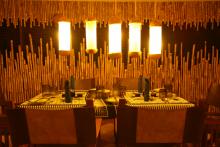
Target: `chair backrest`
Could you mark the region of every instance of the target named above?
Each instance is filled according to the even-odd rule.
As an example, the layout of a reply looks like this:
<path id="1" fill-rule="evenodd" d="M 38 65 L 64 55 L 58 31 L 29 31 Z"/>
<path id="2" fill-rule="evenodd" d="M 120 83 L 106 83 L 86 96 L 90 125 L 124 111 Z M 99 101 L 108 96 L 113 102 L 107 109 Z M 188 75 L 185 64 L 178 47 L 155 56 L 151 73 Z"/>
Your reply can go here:
<path id="1" fill-rule="evenodd" d="M 35 110 L 27 109 L 25 110 L 26 116 L 29 135 L 31 145 L 32 144 L 95 144 L 96 140 L 95 114 L 93 108 L 87 108 L 89 107 L 85 108 L 76 108 L 68 110 Z"/>
<path id="2" fill-rule="evenodd" d="M 8 116 L 11 130 L 12 137 L 12 141 L 13 145 L 32 144 L 91 144 L 96 144 L 96 124 L 94 108 L 90 107 L 84 107 L 82 108 L 77 108 L 65 110 L 47 110 L 25 109 L 12 109 L 7 111 Z"/>
<path id="3" fill-rule="evenodd" d="M 5 99 L 1 98 L 0 99 L 0 105 L 1 109 L 0 116 L 2 114 L 6 114 L 6 109 L 10 109 L 14 106 L 13 105 L 12 101 L 6 101 Z"/>
<path id="4" fill-rule="evenodd" d="M 79 79 L 75 80 L 75 89 L 78 90 L 88 90 L 94 88 L 95 88 L 95 79 Z"/>
<path id="5" fill-rule="evenodd" d="M 217 85 L 212 85 L 208 90 L 207 97 L 207 101 L 208 105 L 212 105 L 218 107 L 220 107 L 220 85 L 219 84 Z"/>
<path id="6" fill-rule="evenodd" d="M 197 107 L 188 108 L 187 110 L 185 126 L 184 131 L 184 135 L 183 142 L 186 143 L 201 143 L 204 131 L 205 123 L 206 113 L 206 109 L 202 108 L 203 107 L 199 107 L 195 106 Z"/>
<path id="7" fill-rule="evenodd" d="M 25 111 L 27 120 L 28 130 L 31 144 L 36 144 L 74 144 L 77 142 L 76 139 L 76 132 L 74 115 L 72 111 L 70 110 L 67 111 L 65 110 L 56 111 L 52 110 L 34 110 L 26 109 Z"/>
<path id="8" fill-rule="evenodd" d="M 122 107 L 118 107 L 117 114 L 117 133 L 118 143 L 121 144 L 131 144 L 136 143 L 136 136 L 137 114 L 137 108 L 133 107 L 121 106 Z"/>
<path id="9" fill-rule="evenodd" d="M 116 82 L 119 82 L 121 86 L 125 86 L 126 88 L 126 90 L 138 90 L 138 78 L 116 78 Z"/>
<path id="10" fill-rule="evenodd" d="M 182 110 L 150 110 L 143 108 L 138 108 L 137 117 L 136 141 L 139 143 L 180 143 L 182 142 L 184 129 L 185 121 L 186 111 Z"/>
<path id="11" fill-rule="evenodd" d="M 29 144 L 29 139 L 27 125 L 26 121 L 25 110 L 21 109 L 9 109 L 5 112 L 7 112 L 8 119 L 10 127 L 10 131 L 11 135 L 12 143 L 14 146 L 26 144 Z"/>
<path id="12" fill-rule="evenodd" d="M 12 107 L 12 102 L 10 101 L 4 101 L 6 100 L 2 97 L 0 97 L 0 133 L 1 131 L 0 136 L 1 139 L 4 135 L 5 140 L 5 142 L 4 140 L 6 146 L 10 145 L 9 144 L 10 137 L 9 136 L 9 123 L 8 118 L 6 114 L 6 110 L 9 109 L 13 108 Z"/>
<path id="13" fill-rule="evenodd" d="M 118 142 L 123 144 L 138 143 L 181 143 L 183 139 L 185 121 L 186 111 L 184 110 L 151 110 L 144 108 L 130 107 L 128 106 L 118 107 L 117 120 L 118 120 L 117 125 L 118 138 Z"/>

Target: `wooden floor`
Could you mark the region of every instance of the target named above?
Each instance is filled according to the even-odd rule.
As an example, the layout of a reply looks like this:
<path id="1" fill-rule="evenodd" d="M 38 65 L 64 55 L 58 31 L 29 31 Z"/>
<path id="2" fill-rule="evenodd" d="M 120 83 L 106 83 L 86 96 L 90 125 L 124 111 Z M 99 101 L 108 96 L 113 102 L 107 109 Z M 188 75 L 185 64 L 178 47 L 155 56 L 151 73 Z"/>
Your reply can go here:
<path id="1" fill-rule="evenodd" d="M 103 119 L 101 128 L 100 133 L 100 137 L 98 141 L 98 147 L 116 147 L 116 144 L 114 134 L 114 124 L 113 119 Z"/>

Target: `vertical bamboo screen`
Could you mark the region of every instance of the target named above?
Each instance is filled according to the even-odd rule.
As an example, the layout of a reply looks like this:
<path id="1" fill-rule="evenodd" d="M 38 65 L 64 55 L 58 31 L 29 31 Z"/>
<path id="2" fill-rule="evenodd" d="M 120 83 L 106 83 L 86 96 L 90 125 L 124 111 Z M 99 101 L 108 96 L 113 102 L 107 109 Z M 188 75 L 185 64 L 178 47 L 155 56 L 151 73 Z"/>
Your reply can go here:
<path id="1" fill-rule="evenodd" d="M 45 49 L 47 53 L 45 60 L 45 64 L 43 64 L 43 57 L 42 52 L 44 49 L 42 46 L 42 41 L 41 39 L 38 50 L 39 58 L 33 51 L 32 39 L 30 35 L 30 45 L 26 46 L 27 58 L 27 63 L 20 46 L 19 51 L 16 55 L 16 59 L 14 58 L 13 41 L 11 41 L 11 45 L 10 56 L 6 56 L 6 69 L 3 65 L 3 55 L 0 56 L 1 63 L 0 68 L 0 82 L 3 94 L 7 100 L 11 100 L 16 103 L 22 102 L 32 97 L 41 92 L 41 88 L 42 84 L 48 84 L 56 86 L 60 88 L 64 79 L 69 79 L 70 75 L 74 75 L 76 79 L 96 78 L 96 85 L 103 85 L 107 88 L 112 88 L 114 78 L 120 77 L 129 78 L 137 77 L 141 74 L 147 77 L 151 78 L 151 83 L 153 88 L 162 87 L 164 83 L 169 83 L 173 84 L 173 91 L 178 95 L 192 101 L 196 101 L 206 97 L 207 90 L 211 83 L 220 83 L 220 68 L 218 50 L 213 48 L 211 54 L 206 52 L 207 49 L 205 48 L 195 53 L 195 45 L 192 49 L 192 58 L 190 58 L 188 52 L 186 57 L 176 55 L 176 50 L 183 52 L 183 48 L 174 47 L 174 54 L 171 53 L 169 48 L 163 51 L 161 61 L 163 62 L 159 65 L 157 60 L 149 58 L 144 58 L 142 64 L 140 59 L 136 58 L 132 58 L 127 64 L 127 69 L 125 69 L 125 63 L 122 62 L 122 59 L 109 59 L 108 56 L 107 46 L 105 45 L 104 49 L 100 50 L 100 54 L 98 57 L 98 65 L 93 60 L 93 55 L 86 56 L 85 49 L 85 42 L 81 43 L 81 48 L 79 53 L 78 51 L 79 59 L 75 62 L 75 54 L 70 55 L 70 62 L 68 66 L 67 61 L 67 57 L 59 55 L 59 58 L 56 58 L 55 50 L 53 46 L 52 40 L 47 44 Z M 190 60 L 195 60 L 195 62 L 190 62 Z M 172 56 L 174 57 L 174 61 L 172 61 Z"/>

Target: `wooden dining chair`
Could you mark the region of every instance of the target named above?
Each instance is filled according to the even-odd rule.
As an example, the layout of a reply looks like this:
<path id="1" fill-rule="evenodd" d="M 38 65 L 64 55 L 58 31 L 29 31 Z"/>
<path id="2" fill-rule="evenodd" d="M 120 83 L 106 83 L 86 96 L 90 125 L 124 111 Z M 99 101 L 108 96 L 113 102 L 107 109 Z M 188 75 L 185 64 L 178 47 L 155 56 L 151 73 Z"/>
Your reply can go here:
<path id="1" fill-rule="evenodd" d="M 9 129 L 9 125 L 8 118 L 6 114 L 6 109 L 8 109 L 12 108 L 12 102 L 10 101 L 4 101 L 6 100 L 2 97 L 0 97 L 0 110 L 1 108 L 0 117 L 0 142 L 5 145 L 8 146 L 9 144 L 10 138 Z"/>
<path id="2" fill-rule="evenodd" d="M 204 146 L 203 138 L 204 140 L 203 136 L 205 127 L 205 122 L 206 112 L 204 108 L 200 106 L 196 106 L 196 107 L 189 108 L 187 109 L 185 125 L 184 129 L 183 144 L 190 144 L 196 147 L 198 146 L 198 147 L 202 146 L 202 143 Z"/>
<path id="3" fill-rule="evenodd" d="M 217 134 L 220 133 L 220 85 L 218 84 L 216 85 L 211 85 L 209 89 L 208 90 L 207 97 L 205 101 L 207 110 L 205 122 L 206 126 L 206 138 L 209 143 L 210 141 L 210 144 L 216 144 L 217 138 Z M 220 146 L 220 143 L 219 144 Z"/>
<path id="4" fill-rule="evenodd" d="M 114 84 L 115 86 L 116 83 L 120 84 L 120 85 L 125 87 L 127 91 L 128 90 L 138 90 L 138 78 L 116 78 Z"/>
<path id="5" fill-rule="evenodd" d="M 7 114 L 9 123 L 10 133 L 11 137 L 12 145 L 16 147 L 19 146 L 24 145 L 28 145 L 30 143 L 29 138 L 27 124 L 26 120 L 25 111 L 24 109 L 7 109 Z"/>
<path id="6" fill-rule="evenodd" d="M 130 144 L 161 144 L 166 145 L 177 144 L 181 144 L 183 141 L 184 130 L 185 120 L 185 114 L 187 113 L 182 110 L 152 110 L 144 108 L 132 107 L 124 105 L 119 107 L 117 113 L 117 143 L 121 146 L 127 145 Z"/>
<path id="7" fill-rule="evenodd" d="M 92 79 L 76 79 L 75 82 L 75 89 L 78 90 L 88 90 L 94 88 L 95 88 L 95 79 L 94 78 Z"/>
<path id="8" fill-rule="evenodd" d="M 46 144 L 61 145 L 76 144 L 84 146 L 96 146 L 96 139 L 98 138 L 98 134 L 100 129 L 101 123 L 95 119 L 95 115 L 94 108 L 90 107 L 86 107 L 84 108 L 77 108 L 65 110 L 38 110 L 26 109 L 25 111 L 27 123 L 30 142 L 32 144 L 40 145 L 41 144 Z"/>
<path id="9" fill-rule="evenodd" d="M 135 144 L 136 142 L 136 128 L 137 112 L 137 108 L 124 106 L 119 106 L 117 112 L 117 124 L 116 122 L 117 143 L 120 146 L 122 146 L 130 144 Z"/>

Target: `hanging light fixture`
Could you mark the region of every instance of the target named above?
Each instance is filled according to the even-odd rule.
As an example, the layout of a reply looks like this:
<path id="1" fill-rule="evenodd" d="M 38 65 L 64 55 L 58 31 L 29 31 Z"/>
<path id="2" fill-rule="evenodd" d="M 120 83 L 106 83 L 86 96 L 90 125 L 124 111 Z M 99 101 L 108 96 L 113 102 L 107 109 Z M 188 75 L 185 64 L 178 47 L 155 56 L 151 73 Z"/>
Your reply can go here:
<path id="1" fill-rule="evenodd" d="M 71 49 L 71 23 L 67 21 L 59 21 L 58 23 L 59 39 L 59 51 L 70 51 Z"/>
<path id="2" fill-rule="evenodd" d="M 129 56 L 134 57 L 139 57 L 141 53 L 141 49 L 140 51 L 141 45 L 141 23 L 129 23 Z"/>
<path id="3" fill-rule="evenodd" d="M 114 24 L 109 24 L 109 53 L 110 57 L 114 57 L 113 58 L 117 57 L 121 57 L 122 46 L 121 39 L 121 23 L 116 23 Z"/>
<path id="4" fill-rule="evenodd" d="M 86 21 L 86 52 L 89 53 L 93 54 L 97 52 L 97 33 L 96 28 L 97 22 L 95 21 Z"/>
<path id="5" fill-rule="evenodd" d="M 150 26 L 149 35 L 149 56 L 151 56 L 160 57 L 161 53 L 162 43 L 162 27 L 158 25 L 159 26 L 152 26 L 154 25 Z"/>

